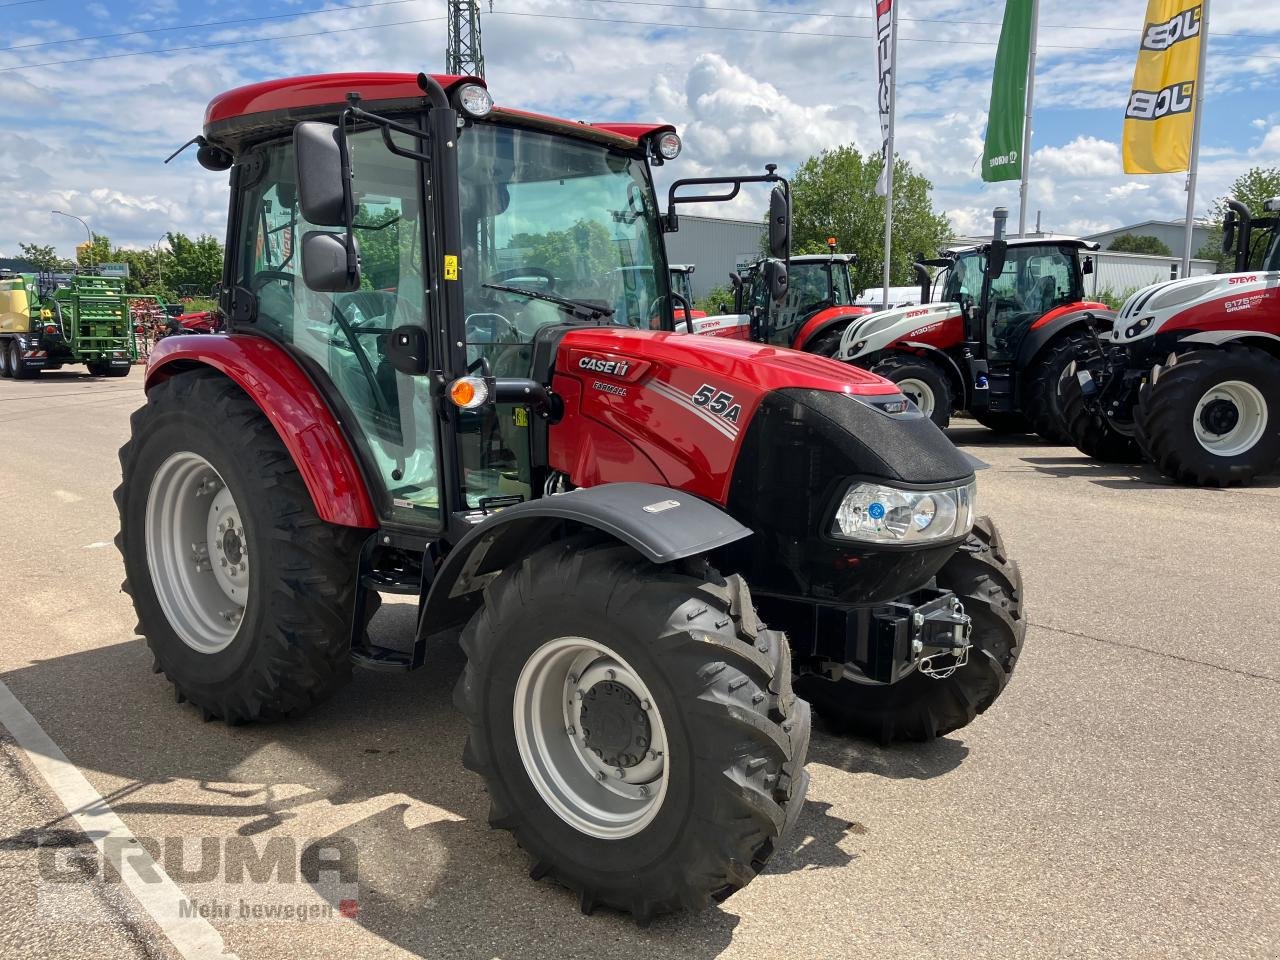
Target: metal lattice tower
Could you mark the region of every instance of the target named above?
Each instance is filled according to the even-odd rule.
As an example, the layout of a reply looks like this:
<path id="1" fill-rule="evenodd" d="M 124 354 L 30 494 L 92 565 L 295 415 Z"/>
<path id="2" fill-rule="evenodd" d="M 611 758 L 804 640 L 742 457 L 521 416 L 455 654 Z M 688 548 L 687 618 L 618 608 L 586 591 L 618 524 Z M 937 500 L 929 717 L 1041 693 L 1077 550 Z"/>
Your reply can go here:
<path id="1" fill-rule="evenodd" d="M 446 72 L 455 75 L 470 75 L 484 77 L 484 60 L 482 48 L 479 4 L 478 0 L 448 0 L 448 45 L 446 57 Z M 489 5 L 492 12 L 492 0 Z"/>

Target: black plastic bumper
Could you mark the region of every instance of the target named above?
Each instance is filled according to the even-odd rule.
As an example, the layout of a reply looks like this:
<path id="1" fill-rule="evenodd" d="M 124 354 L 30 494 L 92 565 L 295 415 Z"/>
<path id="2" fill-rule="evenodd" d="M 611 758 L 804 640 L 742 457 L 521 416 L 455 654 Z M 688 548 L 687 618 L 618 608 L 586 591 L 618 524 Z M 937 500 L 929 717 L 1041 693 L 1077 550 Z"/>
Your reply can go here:
<path id="1" fill-rule="evenodd" d="M 867 604 L 840 604 L 752 592 L 765 622 L 788 633 L 795 658 L 808 658 L 853 669 L 869 681 L 891 684 L 945 653 L 960 663 L 969 648 L 970 621 L 954 593 L 934 588 L 923 588 L 890 602 Z"/>

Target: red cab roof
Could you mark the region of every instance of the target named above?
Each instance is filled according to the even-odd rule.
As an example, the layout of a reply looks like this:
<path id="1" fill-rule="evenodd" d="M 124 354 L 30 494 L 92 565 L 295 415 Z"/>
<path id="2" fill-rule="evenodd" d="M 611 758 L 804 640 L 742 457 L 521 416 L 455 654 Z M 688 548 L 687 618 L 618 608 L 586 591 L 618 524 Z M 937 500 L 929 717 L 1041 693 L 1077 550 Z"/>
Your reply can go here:
<path id="1" fill-rule="evenodd" d="M 355 91 L 366 103 L 380 105 L 385 109 L 404 109 L 425 105 L 426 98 L 414 73 L 338 73 L 271 80 L 234 89 L 216 96 L 207 106 L 204 121 L 205 136 L 216 142 L 245 140 L 284 121 L 313 115 L 323 108 L 339 109 L 346 104 L 347 93 Z M 515 109 L 495 107 L 493 116 L 624 146 L 635 146 L 642 138 L 660 131 L 675 130 L 671 124 L 641 123 L 588 123 L 571 121 Z M 463 82 L 486 85 L 483 79 L 468 76 L 433 75 L 448 95 Z"/>

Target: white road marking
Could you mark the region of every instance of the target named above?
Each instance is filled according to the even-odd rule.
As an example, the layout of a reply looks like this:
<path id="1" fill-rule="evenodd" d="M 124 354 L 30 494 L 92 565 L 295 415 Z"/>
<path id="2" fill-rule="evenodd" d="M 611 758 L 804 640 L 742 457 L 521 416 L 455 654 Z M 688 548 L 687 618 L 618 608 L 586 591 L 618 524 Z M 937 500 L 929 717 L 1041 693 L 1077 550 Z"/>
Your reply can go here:
<path id="1" fill-rule="evenodd" d="M 105 859 L 108 854 L 106 845 L 109 838 L 114 846 L 138 843 L 131 832 L 79 770 L 75 767 L 4 683 L 0 681 L 0 721 L 51 789 Z M 118 856 L 121 878 L 137 900 L 185 960 L 238 960 L 236 955 L 227 951 L 221 936 L 208 921 L 194 914 L 190 900 L 139 844 Z M 115 867 L 117 858 L 113 856 L 111 862 Z"/>
<path id="2" fill-rule="evenodd" d="M 100 549 L 113 546 L 113 541 L 97 541 L 86 545 L 85 544 L 84 549 Z"/>
<path id="3" fill-rule="evenodd" d="M 55 497 L 65 503 L 73 503 L 81 501 L 83 499 L 80 495 L 64 490 L 59 489 L 52 491 Z"/>

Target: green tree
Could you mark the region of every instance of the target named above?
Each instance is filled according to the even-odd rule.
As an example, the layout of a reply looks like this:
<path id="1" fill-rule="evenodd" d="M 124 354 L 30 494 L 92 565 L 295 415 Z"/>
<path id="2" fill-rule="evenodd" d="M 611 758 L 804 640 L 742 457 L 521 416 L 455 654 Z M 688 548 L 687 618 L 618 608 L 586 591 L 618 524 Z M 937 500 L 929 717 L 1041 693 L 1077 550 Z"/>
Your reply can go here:
<path id="1" fill-rule="evenodd" d="M 223 265 L 223 244 L 214 236 L 205 234 L 193 239 L 184 234 L 171 232 L 166 235 L 171 254 L 171 270 L 166 266 L 164 281 L 167 286 L 179 292 L 193 291 L 198 296 L 207 296 L 213 285 L 221 281 Z"/>
<path id="2" fill-rule="evenodd" d="M 26 243 L 19 243 L 20 258 L 29 261 L 38 271 L 49 272 L 56 272 L 70 268 L 71 262 L 60 256 L 53 245 L 46 245 Z"/>
<path id="3" fill-rule="evenodd" d="M 1108 249 L 1114 251 L 1163 256 L 1173 256 L 1172 252 L 1168 245 L 1157 237 L 1150 235 L 1121 234 L 1110 242 Z"/>
<path id="4" fill-rule="evenodd" d="M 875 152 L 864 154 L 851 144 L 823 151 L 803 162 L 791 177 L 793 216 L 793 253 L 826 253 L 828 237 L 836 237 L 838 251 L 858 254 L 852 271 L 856 291 L 880 285 L 882 276 L 885 201 L 874 190 L 883 167 L 883 159 Z M 891 283 L 899 286 L 915 283 L 911 265 L 918 252 L 933 257 L 953 234 L 945 217 L 933 208 L 931 197 L 932 182 L 913 171 L 909 162 L 899 157 L 894 162 L 894 185 Z"/>
<path id="5" fill-rule="evenodd" d="M 572 281 L 600 277 L 614 273 L 618 266 L 618 255 L 616 245 L 607 228 L 598 221 L 583 219 L 568 229 L 536 234 L 521 233 L 513 235 L 507 247 L 524 251 L 519 261 L 525 265 L 542 267 L 557 277 Z"/>
<path id="6" fill-rule="evenodd" d="M 87 270 L 102 263 L 111 262 L 112 248 L 110 238 L 106 235 L 93 232 L 92 237 L 92 247 L 77 247 L 77 261 L 80 268 Z"/>
<path id="7" fill-rule="evenodd" d="M 1280 196 L 1280 167 L 1253 167 L 1237 178 L 1231 186 L 1229 193 L 1214 200 L 1203 222 L 1209 227 L 1208 239 L 1197 254 L 1198 258 L 1216 260 L 1218 272 L 1229 272 L 1234 269 L 1234 253 L 1224 253 L 1222 249 L 1223 232 L 1222 225 L 1227 209 L 1227 199 L 1235 199 L 1244 204 L 1254 217 L 1266 216 L 1264 205 L 1266 201 Z M 1255 248 L 1249 267 L 1258 266 L 1265 251 Z"/>
<path id="8" fill-rule="evenodd" d="M 695 310 L 702 310 L 710 316 L 732 311 L 734 302 L 734 297 L 732 287 L 728 285 L 721 285 L 710 290 L 702 297 L 697 300 L 693 306 Z"/>

